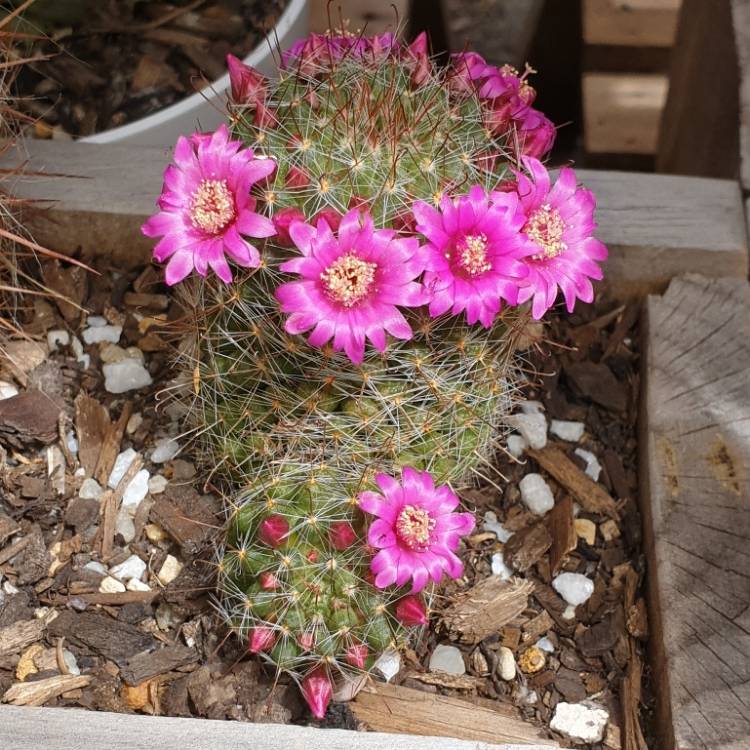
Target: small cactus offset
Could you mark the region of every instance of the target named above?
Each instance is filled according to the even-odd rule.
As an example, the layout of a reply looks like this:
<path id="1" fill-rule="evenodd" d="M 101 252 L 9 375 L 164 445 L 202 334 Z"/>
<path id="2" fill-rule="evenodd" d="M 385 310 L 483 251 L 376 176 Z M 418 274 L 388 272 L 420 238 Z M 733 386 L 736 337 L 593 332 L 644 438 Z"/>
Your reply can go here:
<path id="1" fill-rule="evenodd" d="M 534 93 L 524 73 L 488 65 L 472 52 L 454 56 L 447 69 L 433 66 L 423 34 L 407 47 L 388 35 L 370 38 L 343 33 L 309 36 L 284 53 L 279 80 L 271 82 L 230 56 L 231 128 L 179 139 L 155 216 L 144 225 L 145 234 L 160 238 L 153 255 L 166 264 L 166 281 L 172 285 L 197 272 L 181 289 L 195 326 L 182 357 L 195 389 L 190 414 L 208 467 L 223 483 L 229 498 L 226 543 L 219 555 L 219 590 L 227 622 L 250 649 L 297 679 L 315 716 L 324 715 L 336 677 L 367 671 L 383 651 L 405 644 L 412 630 L 428 623 L 426 592 L 445 575 L 460 578 L 459 542 L 474 526 L 473 516 L 459 511 L 454 489 L 478 479 L 492 480 L 492 460 L 513 395 L 513 353 L 526 317 L 540 318 L 561 292 L 569 310 L 577 299 L 591 301 L 606 249 L 593 236 L 594 199 L 565 167 L 554 185 L 540 160 L 552 146 L 555 129 L 533 106 Z"/>

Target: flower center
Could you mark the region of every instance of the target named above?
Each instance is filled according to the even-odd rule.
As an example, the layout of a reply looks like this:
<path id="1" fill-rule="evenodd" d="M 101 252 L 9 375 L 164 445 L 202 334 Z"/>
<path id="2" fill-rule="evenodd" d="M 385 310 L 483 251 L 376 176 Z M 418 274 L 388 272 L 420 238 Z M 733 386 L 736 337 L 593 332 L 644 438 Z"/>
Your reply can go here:
<path id="1" fill-rule="evenodd" d="M 364 261 L 351 251 L 341 256 L 324 271 L 320 276 L 326 290 L 331 298 L 346 307 L 352 307 L 366 297 L 373 285 L 377 264 Z"/>
<path id="2" fill-rule="evenodd" d="M 473 277 L 492 269 L 492 265 L 487 258 L 487 237 L 483 234 L 465 236 L 462 242 L 457 246 L 458 262 L 462 269 L 471 276 Z"/>
<path id="3" fill-rule="evenodd" d="M 232 194 L 226 180 L 203 180 L 192 195 L 190 211 L 190 217 L 194 226 L 209 233 L 216 233 L 223 229 L 235 216 L 235 209 Z"/>
<path id="4" fill-rule="evenodd" d="M 558 209 L 552 207 L 548 204 L 544 204 L 530 215 L 522 231 L 536 244 L 543 250 L 532 257 L 538 260 L 542 260 L 554 258 L 567 250 L 568 246 L 562 239 L 566 226 Z"/>
<path id="5" fill-rule="evenodd" d="M 410 505 L 405 505 L 396 521 L 396 531 L 399 539 L 411 549 L 423 550 L 427 548 L 436 523 L 427 510 Z"/>

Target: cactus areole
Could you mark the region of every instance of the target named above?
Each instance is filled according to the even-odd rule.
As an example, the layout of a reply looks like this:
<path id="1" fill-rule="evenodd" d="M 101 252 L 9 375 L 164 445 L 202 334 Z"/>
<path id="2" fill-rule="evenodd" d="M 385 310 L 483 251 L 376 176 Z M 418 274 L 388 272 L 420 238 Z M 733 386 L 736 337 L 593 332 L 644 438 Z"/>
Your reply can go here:
<path id="1" fill-rule="evenodd" d="M 566 166 L 554 183 L 541 161 L 553 144 L 555 129 L 533 106 L 534 92 L 525 73 L 491 66 L 475 53 L 456 54 L 445 69 L 432 64 L 424 35 L 406 47 L 389 34 L 371 38 L 343 33 L 310 36 L 283 53 L 279 78 L 271 82 L 231 57 L 230 127 L 179 139 L 154 216 L 143 225 L 146 235 L 160 238 L 153 255 L 166 265 L 166 282 L 178 287 L 193 325 L 181 352 L 190 416 L 207 466 L 228 495 L 227 533 L 218 557 L 220 610 L 251 652 L 293 676 L 316 717 L 324 716 L 335 683 L 369 670 L 383 651 L 401 647 L 428 619 L 429 592 L 445 577 L 461 578 L 460 539 L 475 527 L 472 514 L 460 511 L 456 489 L 492 474 L 492 460 L 513 393 L 513 357 L 520 328 L 529 315 L 539 319 L 561 295 L 570 311 L 578 298 L 589 303 L 607 249 L 593 237 L 595 200 Z"/>

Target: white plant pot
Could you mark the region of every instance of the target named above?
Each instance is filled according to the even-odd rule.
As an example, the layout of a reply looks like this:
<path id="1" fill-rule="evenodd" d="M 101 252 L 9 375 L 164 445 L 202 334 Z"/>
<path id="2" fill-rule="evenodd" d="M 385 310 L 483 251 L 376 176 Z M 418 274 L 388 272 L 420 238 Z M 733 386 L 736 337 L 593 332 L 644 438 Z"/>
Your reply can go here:
<path id="1" fill-rule="evenodd" d="M 225 92 L 229 89 L 230 81 L 227 73 L 202 90 L 174 104 L 133 122 L 80 139 L 81 143 L 114 143 L 150 146 L 173 146 L 178 136 L 189 134 L 197 130 L 212 130 L 226 120 Z M 290 0 L 275 27 L 263 41 L 244 58 L 244 62 L 270 77 L 275 75 L 278 67 L 278 50 L 287 48 L 297 39 L 306 35 L 308 28 L 308 0 Z"/>

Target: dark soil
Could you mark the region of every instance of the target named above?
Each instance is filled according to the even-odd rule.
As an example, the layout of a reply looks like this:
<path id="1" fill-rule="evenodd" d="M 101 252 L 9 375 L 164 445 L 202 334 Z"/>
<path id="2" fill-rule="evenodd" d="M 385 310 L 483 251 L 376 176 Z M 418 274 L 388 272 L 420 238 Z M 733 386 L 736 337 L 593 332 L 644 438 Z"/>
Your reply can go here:
<path id="1" fill-rule="evenodd" d="M 34 130 L 39 137 L 86 136 L 128 123 L 160 110 L 203 88 L 225 72 L 225 57 L 230 52 L 241 58 L 258 45 L 265 33 L 274 26 L 286 4 L 286 0 L 175 0 L 169 3 L 134 0 L 63 0 L 38 0 L 30 11 L 28 21 L 34 31 L 46 37 L 31 45 L 28 56 L 49 56 L 49 60 L 31 63 L 24 67 L 17 84 L 24 108 L 39 120 Z"/>

